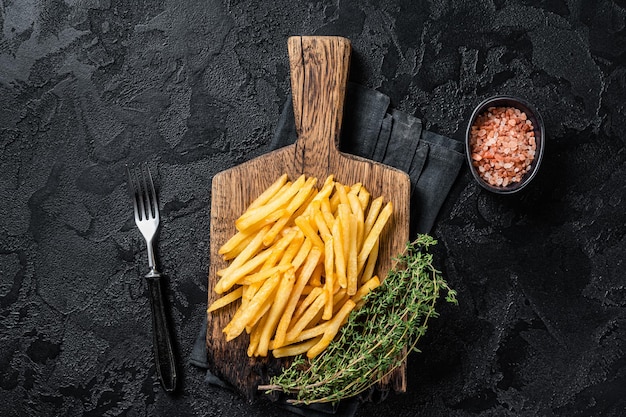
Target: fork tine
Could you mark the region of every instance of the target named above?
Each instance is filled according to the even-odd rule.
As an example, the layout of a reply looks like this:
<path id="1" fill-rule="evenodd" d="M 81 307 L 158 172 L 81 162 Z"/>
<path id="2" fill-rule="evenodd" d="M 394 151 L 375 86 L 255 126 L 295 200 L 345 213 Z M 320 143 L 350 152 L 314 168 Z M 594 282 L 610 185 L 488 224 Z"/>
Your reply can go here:
<path id="1" fill-rule="evenodd" d="M 134 169 L 136 189 L 136 199 L 138 203 L 140 220 L 146 220 L 146 211 L 144 203 L 144 199 L 145 189 L 142 185 L 141 179 L 143 178 L 143 174 L 141 171 L 141 167 Z"/>
<path id="2" fill-rule="evenodd" d="M 148 187 L 146 170 L 148 169 L 146 164 L 144 162 L 139 168 L 141 174 L 142 190 L 141 196 L 142 200 L 142 204 L 146 207 L 144 213 L 146 219 L 150 219 L 153 217 L 152 212 L 152 208 L 149 189 Z"/>
<path id="3" fill-rule="evenodd" d="M 136 176 L 132 174 L 127 164 L 126 169 L 127 174 L 128 182 L 129 193 L 131 194 L 132 202 L 133 202 L 134 214 L 135 220 L 136 222 L 140 220 L 139 211 L 137 200 L 137 185 Z"/>
<path id="4" fill-rule="evenodd" d="M 153 181 L 149 167 L 146 164 L 146 167 L 149 183 L 152 202 L 152 206 L 154 213 L 154 217 L 158 222 L 159 218 L 159 211 L 156 193 L 155 190 Z"/>

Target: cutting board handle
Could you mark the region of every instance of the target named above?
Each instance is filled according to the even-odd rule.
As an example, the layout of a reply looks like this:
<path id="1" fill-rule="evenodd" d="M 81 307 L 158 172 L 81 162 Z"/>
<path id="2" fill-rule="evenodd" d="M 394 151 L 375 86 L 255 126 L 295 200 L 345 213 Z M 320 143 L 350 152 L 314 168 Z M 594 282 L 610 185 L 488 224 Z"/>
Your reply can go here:
<path id="1" fill-rule="evenodd" d="M 293 103 L 296 130 L 298 137 L 296 144 L 296 163 L 301 165 L 301 173 L 310 174 L 307 168 L 328 165 L 333 154 L 338 154 L 338 142 L 343 116 L 343 109 L 349 69 L 351 49 L 350 41 L 346 38 L 329 36 L 296 36 L 288 38 L 288 45 Z"/>

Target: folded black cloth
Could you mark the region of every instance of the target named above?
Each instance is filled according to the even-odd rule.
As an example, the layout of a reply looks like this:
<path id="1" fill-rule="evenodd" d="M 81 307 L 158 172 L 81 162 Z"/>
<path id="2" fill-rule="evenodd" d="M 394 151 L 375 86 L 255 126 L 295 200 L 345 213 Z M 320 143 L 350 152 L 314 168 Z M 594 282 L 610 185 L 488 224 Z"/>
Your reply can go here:
<path id="1" fill-rule="evenodd" d="M 339 149 L 344 152 L 381 162 L 405 171 L 410 177 L 411 186 L 410 213 L 410 237 L 414 238 L 419 233 L 430 233 L 440 209 L 448 194 L 463 164 L 464 158 L 464 143 L 422 129 L 421 120 L 405 113 L 389 108 L 390 100 L 388 96 L 376 91 L 350 82 L 347 88 Z M 340 402 L 337 406 L 325 405 L 318 407 L 294 407 L 282 404 L 284 408 L 302 416 L 313 417 L 332 414 L 338 417 L 349 417 L 355 414 L 358 404 L 355 399 Z M 295 121 L 290 97 L 286 102 L 270 147 L 275 149 L 292 144 L 296 141 Z M 206 320 L 194 344 L 190 359 L 191 364 L 207 370 L 205 380 L 209 383 L 224 387 L 229 386 L 208 371 L 206 343 Z"/>

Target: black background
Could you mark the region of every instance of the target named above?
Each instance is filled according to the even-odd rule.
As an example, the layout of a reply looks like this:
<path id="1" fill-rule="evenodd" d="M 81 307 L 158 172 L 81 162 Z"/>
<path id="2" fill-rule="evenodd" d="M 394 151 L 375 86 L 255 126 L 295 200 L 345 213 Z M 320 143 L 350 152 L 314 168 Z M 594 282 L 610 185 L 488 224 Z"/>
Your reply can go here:
<path id="1" fill-rule="evenodd" d="M 2 416 L 158 415 L 205 416 L 279 416 L 285 413 L 264 401 L 248 404 L 238 395 L 203 383 L 203 372 L 185 363 L 206 309 L 211 178 L 215 173 L 268 151 L 270 139 L 290 87 L 286 44 L 288 35 L 304 34 L 348 36 L 354 46 L 350 79 L 391 96 L 392 106 L 422 119 L 427 129 L 462 141 L 469 113 L 482 99 L 495 94 L 519 95 L 534 104 L 545 120 L 547 139 L 544 162 L 534 182 L 520 194 L 498 197 L 479 188 L 464 166 L 432 233 L 439 241 L 436 257 L 447 280 L 459 293 L 459 306 L 440 305 L 440 315 L 420 344 L 422 352 L 409 357 L 409 393 L 359 407 L 357 416 L 626 416 L 626 261 L 626 91 L 626 4 L 622 1 L 358 1 L 312 2 L 276 1 L 4 0 L 0 5 L 0 401 Z M 163 221 L 158 246 L 180 358 L 181 389 L 167 396 L 155 381 L 149 307 L 143 275 L 146 271 L 144 243 L 135 226 L 126 189 L 124 165 L 147 161 L 157 173 Z"/>

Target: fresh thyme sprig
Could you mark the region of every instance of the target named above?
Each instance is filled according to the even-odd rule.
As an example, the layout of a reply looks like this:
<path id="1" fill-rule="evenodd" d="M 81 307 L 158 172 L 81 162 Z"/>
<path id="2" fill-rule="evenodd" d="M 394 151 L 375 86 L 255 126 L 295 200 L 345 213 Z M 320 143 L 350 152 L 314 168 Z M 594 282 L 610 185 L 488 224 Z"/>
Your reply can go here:
<path id="1" fill-rule="evenodd" d="M 341 330 L 336 340 L 332 342 L 324 353 L 309 362 L 302 357 L 296 358 L 292 364 L 279 375 L 271 379 L 270 385 L 260 386 L 258 390 L 284 392 L 295 396 L 288 401 L 295 404 L 305 404 L 337 401 L 360 394 L 380 381 L 401 365 L 410 351 L 415 350 L 418 341 L 426 332 L 429 319 L 438 316 L 434 306 L 442 290 L 446 291 L 446 301 L 457 304 L 455 291 L 449 287 L 433 264 L 433 256 L 428 251 L 429 247 L 437 243 L 430 235 L 419 235 L 416 240 L 408 243 L 404 252 L 397 257 L 396 267 L 389 272 L 380 287 L 368 294 L 365 304 L 352 314 Z"/>

